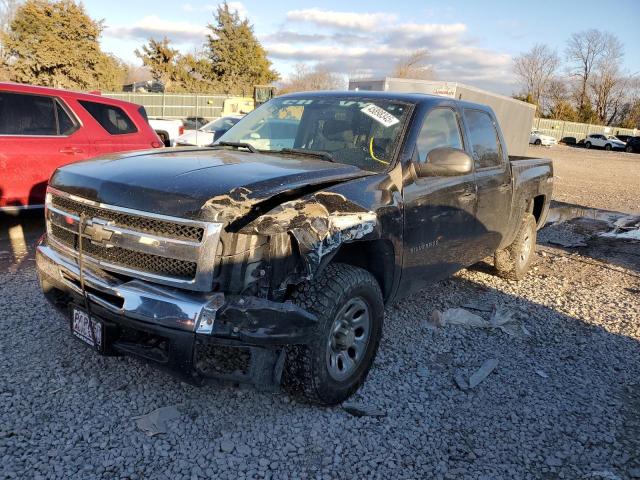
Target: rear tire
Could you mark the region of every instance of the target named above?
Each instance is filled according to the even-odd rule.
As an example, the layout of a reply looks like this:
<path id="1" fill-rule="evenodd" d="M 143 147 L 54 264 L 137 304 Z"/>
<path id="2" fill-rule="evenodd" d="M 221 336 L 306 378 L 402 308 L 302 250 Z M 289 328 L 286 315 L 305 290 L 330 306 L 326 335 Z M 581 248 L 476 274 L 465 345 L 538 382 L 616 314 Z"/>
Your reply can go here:
<path id="1" fill-rule="evenodd" d="M 293 302 L 316 315 L 318 319 L 316 339 L 307 345 L 294 346 L 289 349 L 283 374 L 283 387 L 291 394 L 309 402 L 326 405 L 339 404 L 355 393 L 364 381 L 373 363 L 382 335 L 384 308 L 382 294 L 375 278 L 366 270 L 346 264 L 337 263 L 328 265 L 318 278 L 300 285 L 292 295 Z M 351 318 L 352 324 L 348 326 Z"/>
<path id="2" fill-rule="evenodd" d="M 609 144 L 606 144 L 604 148 L 606 151 L 610 151 L 612 148 L 613 147 Z"/>
<path id="3" fill-rule="evenodd" d="M 513 242 L 509 246 L 504 249 L 496 251 L 494 257 L 494 264 L 498 274 L 502 277 L 511 280 L 522 280 L 526 276 L 535 254 L 537 231 L 536 221 L 534 216 L 527 212 L 523 217 Z"/>
<path id="4" fill-rule="evenodd" d="M 590 149 L 592 145 L 591 142 L 585 142 L 585 148 Z"/>
<path id="5" fill-rule="evenodd" d="M 628 153 L 633 153 L 633 147 L 631 145 L 627 145 L 625 148 L 625 151 Z"/>

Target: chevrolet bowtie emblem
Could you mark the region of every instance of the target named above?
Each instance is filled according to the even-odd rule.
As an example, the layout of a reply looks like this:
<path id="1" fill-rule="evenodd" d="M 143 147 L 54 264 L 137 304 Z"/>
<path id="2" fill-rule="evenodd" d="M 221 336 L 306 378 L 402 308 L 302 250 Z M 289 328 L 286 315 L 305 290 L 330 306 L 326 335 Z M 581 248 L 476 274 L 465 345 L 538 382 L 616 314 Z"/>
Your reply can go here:
<path id="1" fill-rule="evenodd" d="M 83 231 L 84 234 L 89 237 L 92 243 L 97 244 L 102 244 L 111 239 L 113 231 L 109 230 L 102 225 L 91 221 L 88 222 Z"/>

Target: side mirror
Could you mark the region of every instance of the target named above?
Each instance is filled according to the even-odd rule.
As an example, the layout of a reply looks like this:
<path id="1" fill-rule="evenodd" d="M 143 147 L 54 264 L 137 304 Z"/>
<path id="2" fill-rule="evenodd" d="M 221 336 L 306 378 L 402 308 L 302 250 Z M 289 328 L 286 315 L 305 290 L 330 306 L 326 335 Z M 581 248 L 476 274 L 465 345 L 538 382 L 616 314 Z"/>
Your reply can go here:
<path id="1" fill-rule="evenodd" d="M 447 147 L 442 147 L 431 150 L 428 155 L 426 163 L 413 164 L 418 177 L 447 176 L 455 176 L 464 175 L 472 172 L 473 166 L 473 159 L 463 150 Z"/>

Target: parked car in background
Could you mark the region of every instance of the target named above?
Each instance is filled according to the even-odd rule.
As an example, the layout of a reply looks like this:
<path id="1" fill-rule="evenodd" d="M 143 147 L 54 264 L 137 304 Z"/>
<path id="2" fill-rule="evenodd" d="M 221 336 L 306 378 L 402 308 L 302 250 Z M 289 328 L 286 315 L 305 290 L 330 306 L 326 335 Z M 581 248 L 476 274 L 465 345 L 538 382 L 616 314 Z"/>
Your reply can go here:
<path id="1" fill-rule="evenodd" d="M 627 143 L 629 139 L 633 138 L 633 136 L 632 135 L 616 134 L 616 136 L 618 139 L 626 144 Z"/>
<path id="2" fill-rule="evenodd" d="M 640 136 L 636 136 L 634 137 L 630 137 L 627 142 L 625 147 L 625 151 L 628 153 L 640 153 Z"/>
<path id="3" fill-rule="evenodd" d="M 104 154 L 162 147 L 162 143 L 148 123 L 144 107 L 131 103 L 100 96 L 56 89 L 0 82 L 0 209 L 7 210 L 43 206 L 47 181 L 56 168 L 65 164 Z"/>
<path id="4" fill-rule="evenodd" d="M 176 140 L 176 146 L 208 146 L 218 139 L 242 118 L 242 116 L 238 115 L 236 116 L 228 116 L 219 118 L 208 123 L 202 127 L 196 130 L 187 131 Z"/>
<path id="5" fill-rule="evenodd" d="M 624 149 L 626 144 L 613 135 L 595 134 L 590 134 L 584 139 L 584 144 L 587 149 L 592 147 L 596 147 L 603 148 L 606 150 L 619 149 Z"/>
<path id="6" fill-rule="evenodd" d="M 540 131 L 535 129 L 531 131 L 529 139 L 529 144 L 549 146 L 557 144 L 557 140 L 553 136 L 547 135 Z"/>
<path id="7" fill-rule="evenodd" d="M 171 147 L 175 146 L 177 138 L 184 133 L 184 126 L 182 120 L 172 119 L 152 118 L 148 120 L 150 125 L 160 138 L 166 147 Z"/>
<path id="8" fill-rule="evenodd" d="M 197 130 L 201 128 L 209 122 L 209 120 L 203 117 L 193 116 L 195 117 L 187 117 L 182 120 L 185 130 Z"/>

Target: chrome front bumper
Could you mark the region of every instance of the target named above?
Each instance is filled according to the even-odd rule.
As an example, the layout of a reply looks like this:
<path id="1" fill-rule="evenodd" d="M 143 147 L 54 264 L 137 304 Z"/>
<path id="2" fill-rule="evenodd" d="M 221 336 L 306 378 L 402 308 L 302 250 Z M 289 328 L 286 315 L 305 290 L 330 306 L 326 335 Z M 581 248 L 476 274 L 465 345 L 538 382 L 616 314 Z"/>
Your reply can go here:
<path id="1" fill-rule="evenodd" d="M 220 293 L 210 294 L 189 293 L 168 287 L 159 286 L 138 280 L 124 282 L 106 272 L 93 270 L 85 265 L 83 269 L 85 289 L 89 300 L 114 314 L 145 322 L 170 328 L 195 332 L 204 310 L 212 305 L 220 305 L 224 300 L 224 295 Z M 65 292 L 84 296 L 80 283 L 80 271 L 77 261 L 61 254 L 43 242 L 36 249 L 36 264 L 41 280 Z"/>

